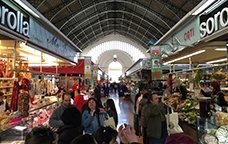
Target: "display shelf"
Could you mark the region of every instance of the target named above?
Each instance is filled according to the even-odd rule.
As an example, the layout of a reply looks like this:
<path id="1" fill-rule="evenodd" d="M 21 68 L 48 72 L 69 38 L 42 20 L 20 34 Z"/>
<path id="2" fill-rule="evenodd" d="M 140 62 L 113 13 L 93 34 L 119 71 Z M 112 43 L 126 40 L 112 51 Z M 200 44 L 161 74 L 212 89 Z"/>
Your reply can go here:
<path id="1" fill-rule="evenodd" d="M 12 93 L 8 93 L 10 94 L 4 94 L 4 96 L 12 96 Z"/>
<path id="2" fill-rule="evenodd" d="M 51 102 L 47 104 L 40 105 L 39 107 L 35 107 L 29 110 L 29 114 L 30 113 L 35 111 L 46 107 L 57 103 L 57 101 L 53 101 L 55 102 Z"/>
<path id="3" fill-rule="evenodd" d="M 17 80 L 19 78 L 0 78 L 0 80 Z"/>
<path id="4" fill-rule="evenodd" d="M 214 117 L 206 118 L 197 117 L 197 126 L 198 140 L 199 144 L 205 144 L 209 142 L 208 139 L 210 139 L 210 142 L 214 144 L 223 144 L 228 143 L 228 125 L 224 125 L 222 126 L 217 123 L 216 122 Z"/>
<path id="5" fill-rule="evenodd" d="M 1 86 L 0 89 L 9 88 L 13 88 L 13 86 Z"/>
<path id="6" fill-rule="evenodd" d="M 29 110 L 29 116 L 24 118 L 20 118 L 22 119 L 14 123 L 7 123 L 7 129 L 6 126 L 4 130 L 0 129 L 0 143 L 11 143 L 15 141 L 23 141 L 25 137 L 26 133 L 26 132 L 30 131 L 33 126 L 34 122 L 35 122 L 34 119 L 40 116 L 39 110 L 45 110 L 50 109 L 54 110 L 55 107 L 57 103 L 57 101 L 50 101 L 49 103 L 38 105 L 38 106 L 33 108 Z M 18 127 L 24 127 L 24 129 L 22 130 L 18 130 L 16 127 L 20 126 Z M 53 100 L 53 99 L 54 98 L 50 99 Z"/>

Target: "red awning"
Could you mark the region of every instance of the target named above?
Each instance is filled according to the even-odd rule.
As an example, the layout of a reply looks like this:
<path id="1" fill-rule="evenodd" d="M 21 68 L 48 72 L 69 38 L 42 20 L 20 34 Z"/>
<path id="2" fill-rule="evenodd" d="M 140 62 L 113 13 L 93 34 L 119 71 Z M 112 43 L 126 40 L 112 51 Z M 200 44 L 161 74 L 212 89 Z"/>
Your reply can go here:
<path id="1" fill-rule="evenodd" d="M 62 74 L 84 74 L 84 59 L 79 59 L 77 64 L 74 66 L 56 66 L 58 67 L 54 66 L 44 66 L 43 65 L 42 70 L 41 72 L 40 67 L 30 67 L 31 71 L 35 73 L 48 73 L 57 74 L 55 73 Z"/>

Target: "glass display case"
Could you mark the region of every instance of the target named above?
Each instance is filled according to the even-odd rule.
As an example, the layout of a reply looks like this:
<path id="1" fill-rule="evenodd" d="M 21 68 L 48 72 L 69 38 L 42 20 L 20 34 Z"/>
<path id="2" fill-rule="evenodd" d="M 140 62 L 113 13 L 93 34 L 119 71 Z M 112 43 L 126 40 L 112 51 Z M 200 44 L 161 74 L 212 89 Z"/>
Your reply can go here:
<path id="1" fill-rule="evenodd" d="M 197 124 L 198 142 L 200 144 L 227 144 L 228 142 L 228 125 L 224 124 L 219 124 L 215 116 L 213 116 L 209 118 L 205 118 L 197 117 Z"/>
<path id="2" fill-rule="evenodd" d="M 0 143 L 3 144 L 23 144 L 26 135 L 33 127 L 42 126 L 48 126 L 48 121 L 53 111 L 58 105 L 58 104 L 57 100 L 52 100 L 48 102 L 43 102 L 36 105 L 30 106 L 29 115 L 28 117 L 22 118 L 18 117 L 12 120 L 10 117 L 4 121 L 5 120 L 0 120 Z M 6 123 L 4 122 L 9 121 Z"/>

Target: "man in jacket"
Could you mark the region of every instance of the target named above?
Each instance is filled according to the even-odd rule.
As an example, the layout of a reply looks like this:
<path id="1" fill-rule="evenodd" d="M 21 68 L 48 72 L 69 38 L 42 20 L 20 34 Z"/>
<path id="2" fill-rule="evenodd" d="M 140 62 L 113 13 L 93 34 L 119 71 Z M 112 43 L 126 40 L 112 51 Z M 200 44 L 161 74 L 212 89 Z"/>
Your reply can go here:
<path id="1" fill-rule="evenodd" d="M 142 132 L 146 131 L 146 134 L 147 144 L 164 144 L 165 140 L 167 136 L 167 130 L 165 114 L 166 112 L 166 107 L 164 103 L 159 102 L 159 98 L 157 94 L 153 93 L 151 96 L 148 100 L 149 103 L 148 103 L 143 107 L 141 115 L 141 126 Z"/>
<path id="2" fill-rule="evenodd" d="M 63 121 L 61 120 L 61 116 L 64 111 L 67 107 L 71 106 L 71 97 L 70 93 L 65 93 L 62 98 L 62 102 L 61 105 L 54 110 L 49 120 L 49 125 L 54 128 L 58 128 L 64 125 Z"/>

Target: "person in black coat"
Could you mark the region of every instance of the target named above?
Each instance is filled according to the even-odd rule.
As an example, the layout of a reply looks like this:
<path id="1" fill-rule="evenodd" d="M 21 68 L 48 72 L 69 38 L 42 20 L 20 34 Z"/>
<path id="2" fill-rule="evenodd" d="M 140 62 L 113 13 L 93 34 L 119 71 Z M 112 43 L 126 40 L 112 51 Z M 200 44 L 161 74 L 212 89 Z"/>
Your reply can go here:
<path id="1" fill-rule="evenodd" d="M 107 99 L 106 104 L 106 108 L 105 106 L 106 110 L 106 111 L 110 117 L 113 117 L 115 122 L 115 126 L 117 127 L 118 121 L 118 115 L 116 109 L 115 104 L 113 99 Z"/>
<path id="2" fill-rule="evenodd" d="M 73 139 L 82 134 L 81 114 L 81 113 L 76 107 L 72 106 L 68 108 L 63 112 L 61 118 L 64 124 L 64 126 L 60 127 L 57 132 L 58 134 L 58 144 L 69 144 Z"/>

